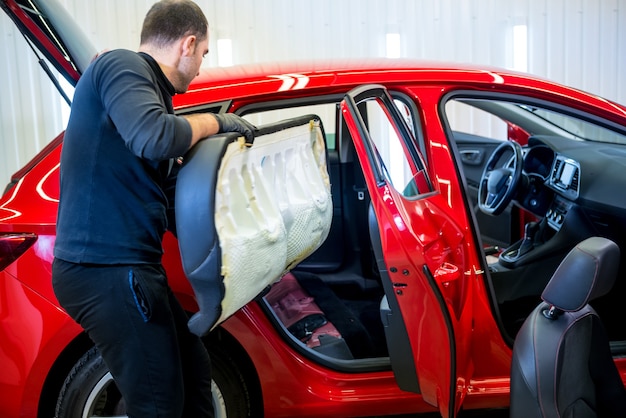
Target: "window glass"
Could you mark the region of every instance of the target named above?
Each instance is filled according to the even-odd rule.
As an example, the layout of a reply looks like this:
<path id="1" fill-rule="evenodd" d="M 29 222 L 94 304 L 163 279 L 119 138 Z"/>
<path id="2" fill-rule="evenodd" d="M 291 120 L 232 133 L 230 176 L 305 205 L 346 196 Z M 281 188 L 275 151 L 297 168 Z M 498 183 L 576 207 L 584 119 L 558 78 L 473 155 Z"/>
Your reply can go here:
<path id="1" fill-rule="evenodd" d="M 446 103 L 445 108 L 447 118 L 452 130 L 456 132 L 471 134 L 493 139 L 503 140 L 507 140 L 507 124 L 500 118 L 481 109 L 469 105 L 461 101 L 451 100 Z"/>
<path id="2" fill-rule="evenodd" d="M 404 119 L 414 137 L 418 136 L 415 131 L 415 127 L 412 113 L 410 107 L 403 101 L 399 99 L 394 99 L 394 103 L 397 108 Z"/>
<path id="3" fill-rule="evenodd" d="M 545 109 L 535 106 L 519 105 L 520 108 L 540 118 L 564 131 L 569 133 L 579 139 L 589 141 L 622 144 L 626 144 L 626 136 L 585 120 L 551 110 Z"/>
<path id="4" fill-rule="evenodd" d="M 398 132 L 387 111 L 378 100 L 370 100 L 366 102 L 364 119 L 367 123 L 370 136 L 373 157 L 386 181 L 406 197 L 413 197 L 432 191 L 425 168 L 420 158 L 414 159 L 411 155 L 418 155 L 409 151 L 415 147 L 414 141 L 407 143 Z M 393 101 L 409 125 L 411 130 L 414 131 L 413 117 L 409 107 L 400 100 Z"/>
<path id="5" fill-rule="evenodd" d="M 446 118 L 453 132 L 458 132 L 476 135 L 486 138 L 504 140 L 508 139 L 509 127 L 520 128 L 529 135 L 541 135 L 558 136 L 572 140 L 626 144 L 626 135 L 600 125 L 601 121 L 593 122 L 593 117 L 585 115 L 578 115 L 573 111 L 569 114 L 565 109 L 559 110 L 545 106 L 507 100 L 463 97 L 449 100 L 445 104 Z"/>
<path id="6" fill-rule="evenodd" d="M 283 120 L 308 114 L 314 114 L 320 117 L 326 137 L 327 149 L 336 149 L 336 133 L 335 135 L 337 103 L 324 103 L 322 104 L 313 104 L 279 108 L 270 110 L 266 110 L 252 113 L 246 113 L 243 117 L 255 125 L 259 126 L 276 122 Z"/>
<path id="7" fill-rule="evenodd" d="M 373 100 L 364 104 L 365 114 L 362 114 L 374 142 L 373 147 L 377 156 L 376 163 L 388 182 L 406 197 L 412 197 L 433 191 L 425 169 L 420 158 L 416 143 L 411 138 L 411 142 L 408 146 L 397 132 L 386 111 L 377 101 Z M 242 115 L 245 119 L 258 126 L 264 125 L 307 114 L 317 114 L 322 121 L 326 136 L 328 150 L 335 150 L 337 146 L 336 135 L 336 129 L 338 114 L 338 102 L 331 101 L 327 103 L 303 104 L 291 104 L 269 109 L 253 110 Z M 416 135 L 416 116 L 414 110 L 404 100 L 396 98 L 394 103 L 400 114 L 410 129 L 412 134 Z M 417 156 L 412 159 L 411 155 Z"/>

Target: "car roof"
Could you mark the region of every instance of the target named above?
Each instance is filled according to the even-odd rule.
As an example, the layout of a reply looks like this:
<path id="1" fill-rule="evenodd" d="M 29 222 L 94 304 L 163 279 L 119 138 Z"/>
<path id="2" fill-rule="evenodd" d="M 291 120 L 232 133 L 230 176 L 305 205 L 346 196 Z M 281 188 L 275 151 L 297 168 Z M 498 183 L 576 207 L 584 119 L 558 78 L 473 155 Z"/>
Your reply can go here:
<path id="1" fill-rule="evenodd" d="M 203 68 L 198 77 L 195 78 L 186 94 L 174 98 L 177 107 L 193 106 L 205 102 L 208 94 L 214 101 L 244 99 L 248 97 L 268 95 L 293 97 L 296 90 L 307 90 L 314 89 L 328 93 L 346 91 L 346 87 L 376 83 L 388 86 L 407 84 L 434 84 L 443 86 L 486 88 L 499 85 L 506 86 L 508 90 L 522 92 L 540 99 L 549 93 L 553 99 L 559 97 L 573 99 L 599 109 L 611 112 L 623 123 L 626 112 L 626 107 L 594 95 L 532 75 L 494 67 L 457 63 L 401 59 L 374 58 L 372 59 L 352 59 L 256 63 L 227 67 Z"/>
<path id="2" fill-rule="evenodd" d="M 276 92 L 278 87 L 284 91 L 304 88 L 338 86 L 338 85 L 370 83 L 374 80 L 383 80 L 389 83 L 412 81 L 416 81 L 416 73 L 420 73 L 419 79 L 439 82 L 461 80 L 469 80 L 487 82 L 500 82 L 504 73 L 502 69 L 463 64 L 401 59 L 372 58 L 370 59 L 323 60 L 257 63 L 226 67 L 203 69 L 190 87 L 190 92 L 207 89 L 244 86 L 248 83 L 265 92 Z"/>
<path id="3" fill-rule="evenodd" d="M 573 98 L 579 101 L 580 105 L 598 111 L 605 110 L 612 113 L 611 119 L 624 125 L 626 107 L 592 95 L 523 73 L 489 67 L 455 63 L 447 63 L 400 59 L 375 58 L 371 59 L 344 59 L 309 61 L 257 63 L 229 67 L 205 69 L 193 82 L 187 94 L 176 96 L 174 102 L 177 108 L 205 105 L 208 101 L 215 102 L 249 98 L 272 94 L 276 99 L 282 94 L 288 95 L 294 91 L 316 89 L 330 93 L 346 93 L 346 87 L 376 83 L 390 86 L 405 83 L 430 83 L 440 86 L 450 85 L 458 88 L 464 85 L 482 88 L 499 85 L 513 88 L 517 87 L 524 88 L 524 94 L 534 95 L 539 98 L 545 97 L 547 92 L 552 93 L 552 99 Z M 0 6 L 11 18 L 32 43 L 38 47 L 71 84 L 75 83 L 95 55 L 95 50 L 63 7 L 55 0 L 0 0 Z"/>

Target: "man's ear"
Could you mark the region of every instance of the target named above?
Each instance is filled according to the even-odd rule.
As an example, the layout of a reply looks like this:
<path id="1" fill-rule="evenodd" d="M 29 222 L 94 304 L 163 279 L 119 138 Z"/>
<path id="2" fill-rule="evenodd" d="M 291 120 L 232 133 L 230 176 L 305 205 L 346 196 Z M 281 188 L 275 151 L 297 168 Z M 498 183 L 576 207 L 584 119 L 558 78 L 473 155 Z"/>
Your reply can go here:
<path id="1" fill-rule="evenodd" d="M 190 35 L 185 37 L 184 36 L 181 46 L 181 55 L 184 56 L 191 56 L 195 53 L 195 49 L 197 46 L 197 39 L 195 35 Z"/>

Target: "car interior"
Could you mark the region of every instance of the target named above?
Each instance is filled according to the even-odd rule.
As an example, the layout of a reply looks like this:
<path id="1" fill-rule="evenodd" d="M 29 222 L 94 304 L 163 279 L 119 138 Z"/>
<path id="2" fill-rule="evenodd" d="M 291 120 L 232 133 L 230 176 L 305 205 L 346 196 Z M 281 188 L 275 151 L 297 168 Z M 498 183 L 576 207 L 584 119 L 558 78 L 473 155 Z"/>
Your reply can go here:
<path id="1" fill-rule="evenodd" d="M 521 325 L 540 301 L 542 291 L 565 256 L 578 243 L 591 236 L 602 236 L 611 239 L 624 249 L 626 197 L 612 191 L 620 183 L 620 167 L 626 164 L 626 134 L 609 122 L 596 120 L 588 115 L 548 103 L 512 96 L 458 92 L 445 98 L 441 106 L 441 116 L 454 149 L 469 204 L 472 208 L 479 242 L 484 250 L 488 287 L 492 290 L 493 308 L 504 338 L 511 346 Z M 354 145 L 337 108 L 343 95 L 255 104 L 239 109 L 239 113 L 258 126 L 305 114 L 317 114 L 323 123 L 328 174 L 330 179 L 333 213 L 328 237 L 317 250 L 256 298 L 278 331 L 295 351 L 335 370 L 353 372 L 389 369 L 390 349 L 385 338 L 384 314 L 387 310 L 383 277 L 385 268 L 380 251 L 376 247 L 377 224 Z M 592 302 L 606 326 L 614 355 L 624 352 L 626 337 L 618 314 L 625 281 L 618 279 L 612 291 Z M 424 144 L 414 104 L 400 94 L 393 96 L 420 144 Z M 499 191 L 488 190 L 497 175 L 503 178 L 519 176 L 514 182 L 502 182 L 506 195 L 494 214 L 494 199 L 500 199 Z M 382 163 L 391 166 L 390 151 L 381 150 Z M 522 146 L 517 149 L 510 145 L 513 140 Z M 367 123 L 376 125 L 373 114 Z M 624 268 L 620 265 L 618 277 L 623 276 Z"/>
<path id="2" fill-rule="evenodd" d="M 524 227 L 518 239 L 513 241 L 500 252 L 497 261 L 489 264 L 491 281 L 503 324 L 508 335 L 514 338 L 519 328 L 532 309 L 540 302 L 540 295 L 553 273 L 570 250 L 578 243 L 590 237 L 599 236 L 608 238 L 624 249 L 624 211 L 626 204 L 620 191 L 623 183 L 618 174 L 624 162 L 626 138 L 620 128 L 582 113 L 541 102 L 519 102 L 507 100 L 487 100 L 479 98 L 458 99 L 466 104 L 491 113 L 516 127 L 519 142 L 524 146 L 516 157 L 513 150 L 500 156 L 496 148 L 490 158 L 501 157 L 500 162 L 484 171 L 480 181 L 482 185 L 487 184 L 489 173 L 504 169 L 511 173 L 516 164 L 522 167 L 512 200 L 516 209 L 526 214 L 518 223 Z M 618 279 L 610 292 L 592 303 L 607 328 L 615 355 L 623 352 L 624 329 L 620 324 L 619 305 L 624 293 L 624 281 Z M 618 278 L 624 275 L 624 263 L 620 263 Z M 479 207 L 485 198 L 478 192 Z M 525 132 L 520 141 L 519 129 Z"/>
<path id="3" fill-rule="evenodd" d="M 597 313 L 587 303 L 606 294 L 612 289 L 620 263 L 620 250 L 613 241 L 600 237 L 591 237 L 576 245 L 559 266 L 542 293 L 543 302 L 537 306 L 525 321 L 514 343 L 511 372 L 510 417 L 517 418 L 532 416 L 623 416 L 626 412 L 626 391 L 615 363 L 611 355 L 609 341 L 602 323 Z"/>

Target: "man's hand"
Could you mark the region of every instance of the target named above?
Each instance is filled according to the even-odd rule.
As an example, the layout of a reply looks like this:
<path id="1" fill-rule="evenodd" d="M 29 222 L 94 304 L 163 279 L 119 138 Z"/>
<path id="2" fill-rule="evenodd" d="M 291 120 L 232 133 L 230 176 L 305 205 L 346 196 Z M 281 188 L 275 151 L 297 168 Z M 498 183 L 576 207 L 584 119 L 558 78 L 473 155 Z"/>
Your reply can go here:
<path id="1" fill-rule="evenodd" d="M 219 127 L 218 133 L 237 132 L 244 136 L 247 144 L 252 144 L 254 141 L 254 131 L 258 129 L 251 123 L 239 116 L 232 113 L 223 113 L 219 114 L 213 114 L 218 123 Z"/>

